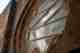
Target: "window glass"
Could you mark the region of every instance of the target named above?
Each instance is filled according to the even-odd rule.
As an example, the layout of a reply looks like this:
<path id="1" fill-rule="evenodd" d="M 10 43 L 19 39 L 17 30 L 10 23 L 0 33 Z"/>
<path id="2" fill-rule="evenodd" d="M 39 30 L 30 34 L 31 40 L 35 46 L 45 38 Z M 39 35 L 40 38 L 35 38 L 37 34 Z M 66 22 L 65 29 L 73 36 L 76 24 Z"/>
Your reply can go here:
<path id="1" fill-rule="evenodd" d="M 8 5 L 9 4 L 11 0 L 0 0 L 0 14 L 2 14 L 2 13 Z"/>

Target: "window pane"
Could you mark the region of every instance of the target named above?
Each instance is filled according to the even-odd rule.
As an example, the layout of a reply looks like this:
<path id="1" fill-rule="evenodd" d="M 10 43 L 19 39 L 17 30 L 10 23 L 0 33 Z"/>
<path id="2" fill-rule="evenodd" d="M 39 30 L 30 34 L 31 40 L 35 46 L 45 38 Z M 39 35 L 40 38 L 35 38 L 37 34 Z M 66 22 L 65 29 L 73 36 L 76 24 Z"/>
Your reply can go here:
<path id="1" fill-rule="evenodd" d="M 3 12 L 11 0 L 0 0 L 0 14 Z"/>

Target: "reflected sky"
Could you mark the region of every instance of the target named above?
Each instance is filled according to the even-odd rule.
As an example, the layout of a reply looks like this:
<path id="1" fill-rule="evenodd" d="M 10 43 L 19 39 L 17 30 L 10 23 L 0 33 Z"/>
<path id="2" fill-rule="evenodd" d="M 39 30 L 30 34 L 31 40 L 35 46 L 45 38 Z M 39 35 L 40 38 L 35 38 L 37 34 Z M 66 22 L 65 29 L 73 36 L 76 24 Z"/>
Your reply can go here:
<path id="1" fill-rule="evenodd" d="M 2 13 L 8 4 L 11 0 L 0 0 L 0 15 Z"/>

